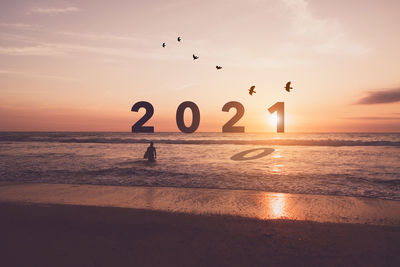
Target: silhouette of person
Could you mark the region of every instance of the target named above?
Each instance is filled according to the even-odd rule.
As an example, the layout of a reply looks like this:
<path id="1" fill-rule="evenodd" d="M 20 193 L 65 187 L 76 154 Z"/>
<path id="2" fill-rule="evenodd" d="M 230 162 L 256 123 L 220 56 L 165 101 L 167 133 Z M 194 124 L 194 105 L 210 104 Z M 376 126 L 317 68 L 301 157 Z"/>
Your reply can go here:
<path id="1" fill-rule="evenodd" d="M 153 142 L 150 142 L 150 146 L 148 147 L 146 152 L 145 153 L 144 158 L 147 158 L 149 162 L 154 162 L 157 156 L 156 153 L 156 149 L 153 145 Z"/>

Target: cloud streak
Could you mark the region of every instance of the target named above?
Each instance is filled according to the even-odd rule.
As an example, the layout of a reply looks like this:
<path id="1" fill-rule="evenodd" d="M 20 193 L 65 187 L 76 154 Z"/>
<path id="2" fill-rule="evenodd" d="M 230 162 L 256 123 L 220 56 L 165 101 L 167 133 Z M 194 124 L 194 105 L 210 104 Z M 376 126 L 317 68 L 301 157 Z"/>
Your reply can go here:
<path id="1" fill-rule="evenodd" d="M 77 45 L 66 43 L 52 43 L 38 42 L 37 45 L 20 47 L 10 46 L 5 47 L 0 46 L 0 55 L 11 56 L 61 56 L 86 55 L 88 56 L 92 55 L 111 57 L 115 59 L 117 57 L 125 60 L 128 58 L 140 58 L 154 60 L 187 60 L 188 57 L 183 55 L 172 55 L 156 51 L 138 52 L 128 48 L 119 48 L 100 46 Z"/>
<path id="2" fill-rule="evenodd" d="M 0 75 L 16 75 L 34 78 L 39 78 L 52 79 L 68 81 L 76 81 L 76 79 L 68 77 L 55 76 L 53 75 L 40 74 L 25 72 L 21 71 L 9 70 L 0 69 Z"/>
<path id="3" fill-rule="evenodd" d="M 397 88 L 393 89 L 389 89 L 378 91 L 374 91 L 368 92 L 368 94 L 359 100 L 356 104 L 364 105 L 379 104 L 392 103 L 399 102 L 400 100 L 400 88 Z"/>
<path id="4" fill-rule="evenodd" d="M 5 28 L 17 29 L 26 30 L 30 30 L 36 27 L 34 26 L 29 24 L 21 23 L 8 23 L 0 22 L 0 27 Z"/>
<path id="5" fill-rule="evenodd" d="M 61 35 L 73 37 L 77 37 L 82 39 L 97 40 L 116 41 L 133 41 L 137 42 L 142 40 L 139 37 L 125 36 L 109 34 L 105 34 L 85 33 L 69 32 L 63 31 L 59 31 L 61 32 L 56 32 L 56 34 Z"/>
<path id="6" fill-rule="evenodd" d="M 400 117 L 345 117 L 342 119 L 355 120 L 400 120 Z"/>
<path id="7" fill-rule="evenodd" d="M 51 56 L 60 55 L 60 51 L 48 46 L 41 46 L 36 46 L 15 47 L 0 47 L 0 55 L 15 56 Z"/>
<path id="8" fill-rule="evenodd" d="M 73 7 L 57 8 L 34 8 L 29 11 L 28 14 L 44 14 L 48 15 L 61 14 L 67 13 L 80 11 L 80 9 L 72 6 Z"/>

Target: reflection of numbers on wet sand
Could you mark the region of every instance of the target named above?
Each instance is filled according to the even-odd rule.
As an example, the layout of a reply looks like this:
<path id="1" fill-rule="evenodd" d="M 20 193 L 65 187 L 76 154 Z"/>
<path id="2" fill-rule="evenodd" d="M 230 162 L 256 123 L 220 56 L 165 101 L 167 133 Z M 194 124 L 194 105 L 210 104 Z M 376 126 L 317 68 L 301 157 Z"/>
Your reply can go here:
<path id="1" fill-rule="evenodd" d="M 261 158 L 266 156 L 270 154 L 275 151 L 273 148 L 255 148 L 257 149 L 252 149 L 243 151 L 236 154 L 231 157 L 231 160 L 240 161 L 253 160 Z M 258 150 L 261 150 L 262 152 L 256 155 L 248 157 L 244 157 L 247 155 Z"/>

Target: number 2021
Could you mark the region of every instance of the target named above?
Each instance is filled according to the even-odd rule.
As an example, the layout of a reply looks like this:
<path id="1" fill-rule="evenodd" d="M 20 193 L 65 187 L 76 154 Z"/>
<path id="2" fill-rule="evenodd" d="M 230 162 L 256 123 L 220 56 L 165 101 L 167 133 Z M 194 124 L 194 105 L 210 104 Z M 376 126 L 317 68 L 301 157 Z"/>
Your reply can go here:
<path id="1" fill-rule="evenodd" d="M 184 133 L 192 133 L 196 131 L 200 123 L 200 111 L 197 105 L 193 102 L 189 101 L 185 101 L 178 106 L 176 114 L 176 122 L 180 131 Z M 133 104 L 131 111 L 134 112 L 138 112 L 140 108 L 144 108 L 146 112 L 136 123 L 132 125 L 132 133 L 154 133 L 154 126 L 143 126 L 153 115 L 154 109 L 151 103 L 145 101 L 141 101 Z M 245 133 L 245 126 L 233 126 L 243 117 L 245 109 L 243 105 L 239 102 L 235 101 L 227 102 L 222 108 L 222 111 L 227 112 L 232 108 L 236 108 L 236 113 L 222 128 L 222 132 L 227 133 Z M 277 102 L 267 110 L 271 113 L 277 112 L 277 132 L 284 132 L 284 102 Z M 190 126 L 186 126 L 184 122 L 184 112 L 188 107 L 192 112 L 192 122 Z"/>

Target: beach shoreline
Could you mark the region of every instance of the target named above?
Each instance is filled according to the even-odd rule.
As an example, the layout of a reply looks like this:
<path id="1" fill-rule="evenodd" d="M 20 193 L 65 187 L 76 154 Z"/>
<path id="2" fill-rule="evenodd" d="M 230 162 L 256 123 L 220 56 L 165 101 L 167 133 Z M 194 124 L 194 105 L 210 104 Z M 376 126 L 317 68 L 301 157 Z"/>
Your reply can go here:
<path id="1" fill-rule="evenodd" d="M 339 197 L 287 194 L 234 190 L 128 187 L 88 185 L 0 183 L 0 255 L 2 265 L 7 266 L 400 266 L 400 239 L 399 208 L 400 202 Z"/>
<path id="2" fill-rule="evenodd" d="M 0 239 L 1 262 L 3 266 L 398 266 L 400 262 L 400 227 L 358 224 L 326 223 L 292 220 L 263 220 L 224 215 L 204 215 L 126 208 L 58 204 L 8 203 L 1 202 Z"/>
<path id="3" fill-rule="evenodd" d="M 400 226 L 400 201 L 353 197 L 301 194 L 278 193 L 248 190 L 207 189 L 197 188 L 151 187 L 117 186 L 70 184 L 22 183 L 0 182 L 0 202 L 30 203 L 37 204 L 58 204 L 111 207 L 127 208 L 206 215 L 210 214 L 235 216 L 265 220 L 274 219 L 281 219 L 338 223 L 352 223 L 377 225 Z"/>

